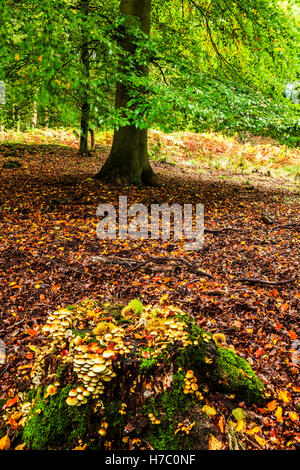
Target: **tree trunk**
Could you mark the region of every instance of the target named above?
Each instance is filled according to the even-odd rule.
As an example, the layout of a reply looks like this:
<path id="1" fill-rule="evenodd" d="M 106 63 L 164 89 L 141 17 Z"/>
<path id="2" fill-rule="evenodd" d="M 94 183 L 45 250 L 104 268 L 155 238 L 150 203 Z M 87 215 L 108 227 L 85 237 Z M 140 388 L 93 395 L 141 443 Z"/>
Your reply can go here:
<path id="1" fill-rule="evenodd" d="M 38 118 L 38 114 L 37 103 L 35 100 L 33 104 L 33 110 L 32 123 L 32 127 L 34 130 L 37 126 Z"/>
<path id="2" fill-rule="evenodd" d="M 97 179 L 120 184 L 137 183 L 151 184 L 155 183 L 155 176 L 149 162 L 147 147 L 147 130 L 137 128 L 133 123 L 115 130 L 112 147 L 109 157 L 100 171 L 96 176 Z M 120 5 L 120 10 L 122 14 L 136 17 L 140 21 L 141 30 L 149 36 L 150 28 L 151 0 L 121 0 Z M 115 109 L 126 108 L 131 98 L 128 85 L 121 83 L 117 83 Z M 125 31 L 124 38 L 120 41 L 120 45 L 128 55 L 134 55 L 136 47 L 131 37 Z M 143 76 L 148 75 L 148 67 L 136 65 L 135 72 Z M 122 63 L 120 63 L 120 71 L 124 73 Z"/>
<path id="3" fill-rule="evenodd" d="M 88 154 L 88 142 L 89 120 L 90 114 L 89 91 L 90 65 L 89 49 L 88 49 L 86 29 L 85 24 L 83 24 L 82 29 L 82 37 L 81 58 L 81 62 L 83 81 L 83 85 L 84 91 L 82 96 L 81 109 L 81 122 L 80 141 L 79 154 L 84 155 Z M 89 0 L 82 0 L 81 3 L 82 15 L 83 13 L 83 19 L 88 16 Z"/>
<path id="4" fill-rule="evenodd" d="M 88 142 L 89 120 L 89 116 L 90 108 L 88 100 L 88 96 L 87 92 L 85 92 L 83 97 L 81 111 L 81 121 L 80 142 L 79 153 L 80 155 L 84 155 L 88 154 L 89 150 L 88 149 Z"/>
<path id="5" fill-rule="evenodd" d="M 91 138 L 91 149 L 94 150 L 95 148 L 95 134 L 94 129 L 90 128 L 89 130 Z"/>

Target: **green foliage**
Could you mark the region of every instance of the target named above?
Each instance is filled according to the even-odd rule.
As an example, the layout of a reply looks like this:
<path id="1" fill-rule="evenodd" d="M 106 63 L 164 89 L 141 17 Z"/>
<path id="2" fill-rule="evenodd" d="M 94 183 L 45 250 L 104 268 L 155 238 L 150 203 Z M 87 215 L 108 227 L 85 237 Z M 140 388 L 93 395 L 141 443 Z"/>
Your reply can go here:
<path id="1" fill-rule="evenodd" d="M 166 131 L 178 129 L 211 130 L 268 135 L 290 145 L 296 145 L 299 131 L 299 105 L 293 104 L 283 97 L 287 83 L 297 79 L 299 30 L 296 23 L 299 9 L 296 1 L 278 2 L 271 0 L 242 1 L 237 3 L 221 0 L 217 2 L 202 2 L 195 0 L 152 1 L 152 27 L 150 40 L 142 33 L 137 21 L 128 21 L 119 12 L 119 1 L 105 2 L 98 0 L 85 3 L 85 9 L 60 0 L 40 2 L 33 0 L 16 4 L 11 1 L 1 3 L 0 10 L 2 21 L 0 37 L 1 78 L 7 82 L 7 104 L 0 109 L 2 121 L 7 127 L 18 126 L 24 130 L 30 127 L 34 106 L 37 106 L 38 125 L 51 127 L 61 125 L 75 127 L 79 125 L 83 97 L 87 95 L 90 106 L 90 117 L 93 125 L 102 128 L 118 128 L 132 123 L 141 128 L 157 126 Z M 130 87 L 130 100 L 126 109 L 114 109 L 114 88 L 118 81 Z M 120 46 L 120 40 L 126 31 L 135 45 L 135 52 L 127 55 Z M 87 44 L 89 56 L 89 74 L 81 60 L 82 44 Z M 151 66 L 149 76 L 140 74 L 135 66 L 147 65 L 149 61 Z M 154 158 L 161 158 L 158 150 L 153 149 Z M 122 72 L 116 66 L 121 60 L 123 65 Z"/>
<path id="2" fill-rule="evenodd" d="M 71 407 L 64 403 L 72 386 L 68 385 L 56 394 L 46 398 L 40 395 L 37 396 L 36 402 L 27 419 L 23 434 L 23 439 L 27 446 L 34 450 L 43 450 L 62 447 L 65 449 L 70 448 L 77 438 L 81 437 L 86 434 L 91 417 L 91 409 L 88 403 L 79 407 Z"/>
<path id="3" fill-rule="evenodd" d="M 142 314 L 144 308 L 142 303 L 138 299 L 134 299 L 130 301 L 126 308 L 129 310 L 133 311 L 136 316 L 138 316 Z"/>
<path id="4" fill-rule="evenodd" d="M 124 423 L 126 419 L 124 416 L 119 413 L 120 408 L 121 410 L 122 402 L 119 400 L 117 400 L 112 402 L 112 401 L 105 403 L 105 419 L 109 424 L 109 432 L 113 434 L 117 433 L 121 435 L 122 431 L 123 431 Z"/>
<path id="5" fill-rule="evenodd" d="M 158 361 L 158 358 L 156 357 L 152 357 L 148 359 L 144 358 L 143 358 L 139 366 L 141 372 L 145 371 L 146 370 L 150 369 L 156 365 Z"/>

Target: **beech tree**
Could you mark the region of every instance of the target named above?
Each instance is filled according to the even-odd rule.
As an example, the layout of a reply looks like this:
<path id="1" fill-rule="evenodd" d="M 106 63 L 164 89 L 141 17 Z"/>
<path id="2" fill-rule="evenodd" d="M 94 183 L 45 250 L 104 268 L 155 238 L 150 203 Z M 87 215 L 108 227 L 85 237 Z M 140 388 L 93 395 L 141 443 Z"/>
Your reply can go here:
<path id="1" fill-rule="evenodd" d="M 142 129 L 136 126 L 134 121 L 124 126 L 115 129 L 112 147 L 109 157 L 104 165 L 96 177 L 103 180 L 125 184 L 132 182 L 141 182 L 147 184 L 155 183 L 155 177 L 151 168 L 148 156 L 147 143 L 147 129 Z M 151 0 L 120 0 L 120 13 L 127 16 L 127 20 L 123 27 L 123 33 L 119 39 L 120 47 L 124 50 L 125 56 L 119 65 L 121 73 L 126 66 L 126 55 L 133 57 L 136 51 L 137 45 L 130 32 L 130 28 L 133 16 L 137 20 L 143 33 L 148 37 L 150 33 Z M 132 98 L 130 94 L 131 86 L 128 82 L 119 81 L 117 84 L 115 105 L 117 110 L 120 108 L 127 108 Z M 148 74 L 148 63 L 138 63 L 137 59 L 134 59 L 134 71 L 139 75 L 144 76 Z"/>

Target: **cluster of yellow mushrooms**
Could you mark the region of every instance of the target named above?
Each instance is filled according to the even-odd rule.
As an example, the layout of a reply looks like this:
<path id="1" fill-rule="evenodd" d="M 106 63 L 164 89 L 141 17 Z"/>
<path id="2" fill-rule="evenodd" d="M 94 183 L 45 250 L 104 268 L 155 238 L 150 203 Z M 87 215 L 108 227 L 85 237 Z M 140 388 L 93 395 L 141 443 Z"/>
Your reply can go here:
<path id="1" fill-rule="evenodd" d="M 153 424 L 157 425 L 161 423 L 161 421 L 155 417 L 153 413 L 149 413 L 148 416 L 150 420 L 151 424 Z"/>
<path id="2" fill-rule="evenodd" d="M 184 386 L 183 393 L 186 394 L 194 394 L 195 396 L 198 400 L 202 400 L 204 398 L 202 394 L 198 389 L 197 379 L 194 374 L 193 370 L 188 370 L 185 376 L 184 381 Z"/>
<path id="3" fill-rule="evenodd" d="M 185 347 L 190 343 L 187 326 L 178 314 L 183 313 L 174 307 L 145 306 L 137 316 L 130 304 L 121 311 L 124 318 L 131 321 L 121 327 L 111 318 L 107 319 L 106 311 L 89 302 L 85 304 L 71 309 L 61 309 L 51 314 L 42 330 L 44 334 L 48 336 L 50 340 L 39 352 L 35 365 L 32 371 L 32 382 L 37 385 L 41 383 L 46 356 L 54 352 L 63 364 L 72 364 L 72 367 L 78 378 L 75 386 L 70 390 L 66 403 L 71 406 L 79 406 L 87 402 L 88 397 L 99 399 L 104 392 L 106 383 L 117 377 L 113 365 L 119 362 L 121 356 L 130 354 L 133 347 L 131 339 L 142 332 L 147 338 L 151 345 L 152 355 L 157 356 L 171 343 L 180 340 Z M 193 393 L 200 399 L 202 395 L 199 391 L 193 371 L 188 371 L 185 378 L 184 393 Z M 52 394 L 49 388 L 49 395 Z M 125 413 L 125 409 L 120 411 Z M 56 386 L 57 382 L 52 387 Z"/>
<path id="4" fill-rule="evenodd" d="M 88 320 L 83 317 L 81 309 L 75 310 L 62 309 L 55 312 L 49 316 L 47 322 L 42 329 L 43 333 L 50 337 L 51 342 L 41 350 L 35 366 L 32 372 L 32 379 L 34 384 L 39 384 L 43 375 L 44 357 L 55 350 L 60 349 L 62 363 L 72 363 L 73 367 L 81 384 L 70 390 L 66 403 L 71 406 L 79 406 L 86 403 L 89 396 L 97 399 L 104 391 L 105 383 L 111 381 L 116 375 L 112 366 L 112 358 L 129 353 L 130 349 L 125 346 L 123 340 L 125 333 L 124 329 L 111 322 L 99 323 L 97 326 L 96 314 L 90 316 Z M 78 331 L 82 331 L 86 325 L 87 320 L 89 331 L 84 331 L 82 335 L 78 335 Z M 113 344 L 113 350 L 108 347 Z"/>

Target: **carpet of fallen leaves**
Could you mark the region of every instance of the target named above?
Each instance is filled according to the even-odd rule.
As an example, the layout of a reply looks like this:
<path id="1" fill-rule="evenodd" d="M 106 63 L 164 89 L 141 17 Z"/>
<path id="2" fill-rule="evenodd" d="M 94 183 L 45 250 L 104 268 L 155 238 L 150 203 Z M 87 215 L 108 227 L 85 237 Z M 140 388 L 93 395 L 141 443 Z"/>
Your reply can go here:
<path id="1" fill-rule="evenodd" d="M 144 303 L 154 303 L 162 298 L 192 314 L 204 329 L 225 334 L 228 344 L 233 345 L 238 354 L 248 360 L 270 393 L 270 400 L 264 408 L 248 407 L 248 425 L 255 430 L 242 438 L 247 449 L 294 449 L 300 446 L 299 423 L 299 367 L 300 363 L 299 308 L 299 191 L 294 182 L 256 172 L 234 178 L 229 170 L 186 167 L 183 157 L 176 165 L 155 161 L 152 166 L 163 184 L 157 188 L 118 187 L 106 185 L 92 179 L 109 153 L 110 139 L 102 140 L 89 157 L 79 157 L 71 134 L 55 134 L 14 145 L 0 144 L 1 191 L 0 196 L 0 338 L 5 342 L 7 359 L 0 367 L 0 398 L 14 400 L 19 382 L 26 383 L 35 355 L 36 347 L 42 344 L 41 326 L 50 312 L 88 297 L 97 300 L 118 300 L 126 302 L 139 297 Z M 96 209 L 99 204 L 109 202 L 118 205 L 118 195 L 128 195 L 128 205 L 139 202 L 148 206 L 152 203 L 204 203 L 206 233 L 203 249 L 186 253 L 183 241 L 129 240 L 100 241 L 96 235 Z M 210 418 L 219 423 L 230 419 L 232 410 L 245 404 L 216 395 L 209 398 L 218 413 Z M 162 263 L 152 262 L 133 270 L 137 261 L 145 261 L 150 257 L 162 257 Z M 7 159 L 19 161 L 21 168 L 1 169 Z M 198 275 L 196 268 L 209 273 L 211 277 Z M 164 260 L 184 258 L 188 263 Z M 212 140 L 210 150 L 213 160 L 215 148 Z M 196 150 L 191 145 L 190 154 Z"/>

